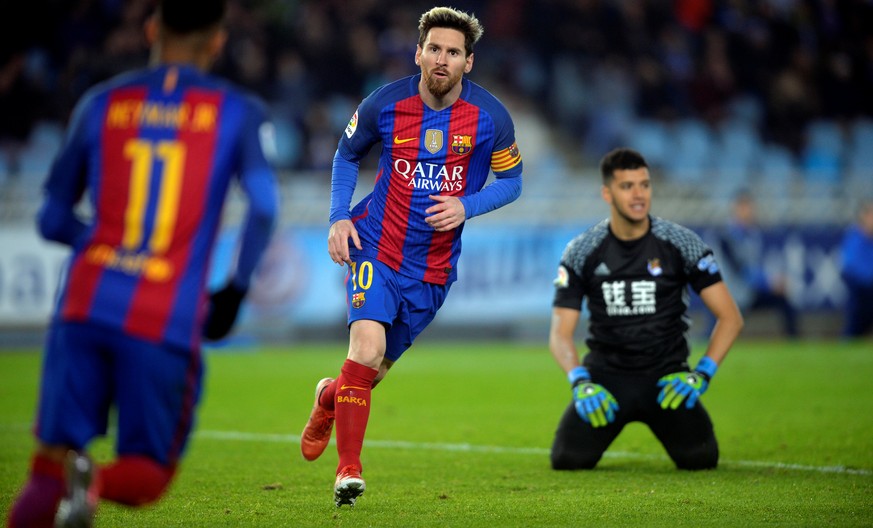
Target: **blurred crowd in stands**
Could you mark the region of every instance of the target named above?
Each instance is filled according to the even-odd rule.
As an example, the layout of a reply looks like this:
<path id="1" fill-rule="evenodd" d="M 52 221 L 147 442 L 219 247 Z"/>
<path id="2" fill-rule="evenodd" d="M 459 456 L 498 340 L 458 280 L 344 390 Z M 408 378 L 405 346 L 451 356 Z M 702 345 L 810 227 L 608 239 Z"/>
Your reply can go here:
<path id="1" fill-rule="evenodd" d="M 757 173 L 773 179 L 802 178 L 833 184 L 847 180 L 873 180 L 873 2 L 860 0 L 458 0 L 449 4 L 475 13 L 486 27 L 470 77 L 511 104 L 520 101 L 548 123 L 552 141 L 568 154 L 568 166 L 591 166 L 609 148 L 624 143 L 635 147 L 677 179 L 694 182 L 714 174 L 739 185 Z M 372 0 L 230 0 L 230 41 L 216 71 L 266 98 L 273 110 L 279 140 L 278 165 L 289 172 L 329 168 L 338 137 L 361 98 L 382 83 L 418 71 L 413 62 L 419 14 L 435 2 Z M 148 56 L 141 25 L 153 6 L 151 0 L 28 0 L 2 3 L 0 18 L 0 176 L 45 171 L 75 102 L 88 87 L 125 69 L 146 64 Z"/>

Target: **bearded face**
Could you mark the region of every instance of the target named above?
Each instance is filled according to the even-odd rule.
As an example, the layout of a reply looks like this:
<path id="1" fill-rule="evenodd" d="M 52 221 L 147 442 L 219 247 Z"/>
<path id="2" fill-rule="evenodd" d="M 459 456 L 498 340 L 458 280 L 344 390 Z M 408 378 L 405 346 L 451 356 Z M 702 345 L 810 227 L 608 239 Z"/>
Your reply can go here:
<path id="1" fill-rule="evenodd" d="M 436 67 L 426 72 L 422 66 L 422 74 L 428 91 L 437 98 L 441 98 L 451 91 L 460 81 L 464 72 L 462 71 L 451 73 L 446 68 Z"/>
<path id="2" fill-rule="evenodd" d="M 473 54 L 467 55 L 464 46 L 464 34 L 458 30 L 445 28 L 433 28 L 429 32 L 424 44 L 418 47 L 416 53 L 416 63 L 420 66 L 423 83 L 428 92 L 437 99 L 442 99 L 458 87 L 463 75 L 471 70 L 473 61 Z"/>

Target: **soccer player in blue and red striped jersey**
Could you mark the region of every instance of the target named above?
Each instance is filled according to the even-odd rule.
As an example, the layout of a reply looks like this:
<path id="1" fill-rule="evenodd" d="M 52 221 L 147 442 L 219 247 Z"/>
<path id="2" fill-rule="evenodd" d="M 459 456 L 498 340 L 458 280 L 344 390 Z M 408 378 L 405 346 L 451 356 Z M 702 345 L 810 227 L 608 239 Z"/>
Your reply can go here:
<path id="1" fill-rule="evenodd" d="M 71 246 L 73 252 L 47 337 L 35 432 L 38 442 L 28 480 L 10 512 L 9 526 L 89 526 L 99 498 L 135 507 L 158 500 L 174 476 L 194 423 L 202 380 L 201 340 L 222 338 L 230 329 L 258 262 L 267 247 L 277 214 L 278 195 L 274 172 L 264 154 L 272 137 L 264 106 L 256 99 L 206 72 L 223 47 L 227 35 L 222 27 L 226 0 L 163 0 L 145 27 L 153 47 L 150 67 L 122 75 L 91 89 L 76 106 L 64 145 L 45 183 L 45 200 L 37 221 L 43 237 Z M 210 259 L 228 189 L 235 179 L 249 201 L 236 270 L 226 286 L 207 298 L 206 288 Z M 85 452 L 93 439 L 106 433 L 110 406 L 117 407 L 116 459 L 98 469 Z M 91 213 L 89 220 L 78 216 L 76 207 L 87 192 Z"/>
<path id="2" fill-rule="evenodd" d="M 365 488 L 360 456 L 371 403 L 371 391 L 436 314 L 456 278 L 464 221 L 513 202 L 521 193 L 522 164 L 510 115 L 501 102 L 481 87 L 463 77 L 473 67 L 473 47 L 484 32 L 476 17 L 454 9 L 438 6 L 421 15 L 415 61 L 422 73 L 379 87 L 361 103 L 341 137 L 333 166 L 328 252 L 335 263 L 348 265 L 347 293 L 350 340 L 349 352 L 337 379 L 325 378 L 318 383 L 312 413 L 302 435 L 301 447 L 304 458 L 314 461 L 325 450 L 335 422 L 339 460 L 335 485 L 335 503 L 353 505 Z M 361 159 L 377 144 L 382 147 L 374 190 L 350 209 Z M 485 185 L 492 170 L 495 180 Z"/>

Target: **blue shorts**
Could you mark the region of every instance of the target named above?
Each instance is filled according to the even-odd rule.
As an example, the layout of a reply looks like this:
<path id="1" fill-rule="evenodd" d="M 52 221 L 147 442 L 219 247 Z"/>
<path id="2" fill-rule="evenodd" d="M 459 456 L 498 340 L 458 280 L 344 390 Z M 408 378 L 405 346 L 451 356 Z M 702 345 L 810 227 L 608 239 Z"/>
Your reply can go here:
<path id="1" fill-rule="evenodd" d="M 110 409 L 114 405 L 117 410 L 116 452 L 120 455 L 139 455 L 148 457 L 166 466 L 176 465 L 187 444 L 202 386 L 203 366 L 199 351 L 157 344 L 130 337 L 116 329 L 84 323 L 55 323 L 50 327 L 45 352 L 35 435 L 44 443 L 83 449 L 96 437 L 106 435 Z"/>
<path id="2" fill-rule="evenodd" d="M 372 320 L 386 323 L 386 358 L 395 362 L 411 346 L 414 340 L 427 326 L 433 319 L 446 298 L 451 285 L 441 285 L 429 283 L 401 275 L 385 264 L 373 258 L 360 256 L 352 256 L 352 266 L 346 278 L 348 313 L 348 325 L 357 320 Z"/>

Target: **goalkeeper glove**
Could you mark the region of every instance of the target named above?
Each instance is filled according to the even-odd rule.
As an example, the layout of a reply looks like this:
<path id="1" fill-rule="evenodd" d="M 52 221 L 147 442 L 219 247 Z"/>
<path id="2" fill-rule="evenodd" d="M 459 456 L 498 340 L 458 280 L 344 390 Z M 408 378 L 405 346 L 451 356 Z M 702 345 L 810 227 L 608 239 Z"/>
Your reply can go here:
<path id="1" fill-rule="evenodd" d="M 663 409 L 677 409 L 684 401 L 687 409 L 693 408 L 701 395 L 707 390 L 709 382 L 714 375 L 718 367 L 715 361 L 705 355 L 692 372 L 679 372 L 670 374 L 663 377 L 658 381 L 657 386 L 662 388 L 657 400 Z"/>
<path id="2" fill-rule="evenodd" d="M 601 385 L 591 382 L 590 374 L 585 367 L 580 366 L 575 368 L 568 373 L 568 378 L 573 388 L 574 405 L 577 413 L 582 420 L 594 427 L 602 427 L 615 420 L 615 413 L 619 408 L 618 403 L 610 392 Z"/>
<path id="3" fill-rule="evenodd" d="M 209 298 L 209 308 L 202 335 L 208 340 L 218 340 L 224 338 L 230 331 L 237 317 L 241 303 L 248 290 L 237 287 L 232 281 L 221 289 L 212 293 Z"/>

